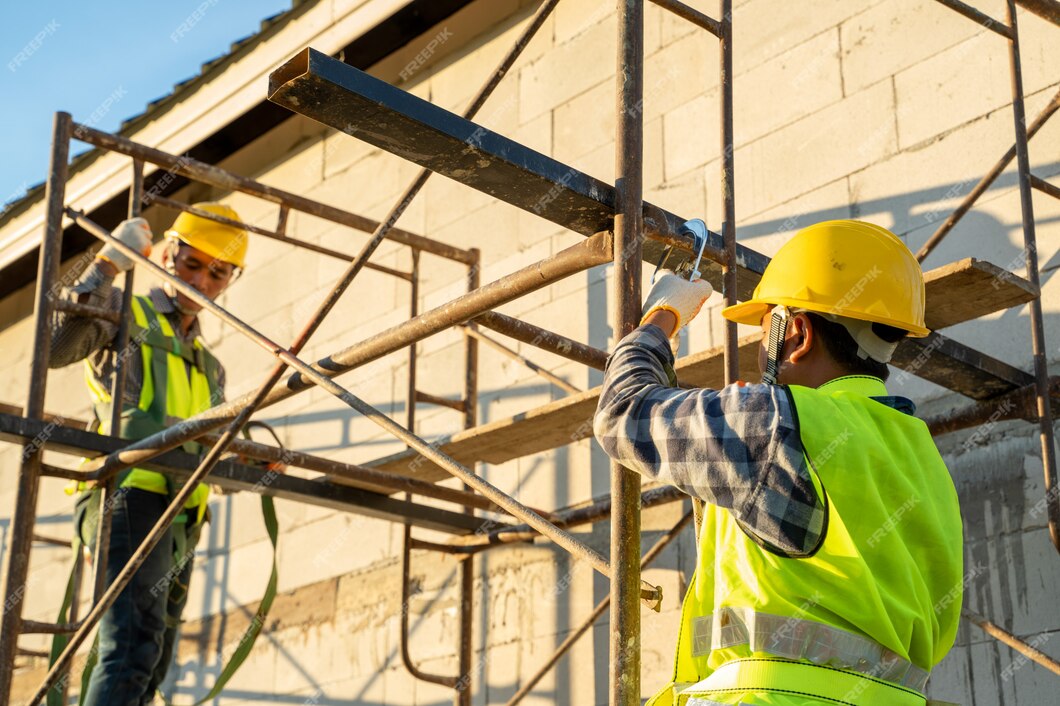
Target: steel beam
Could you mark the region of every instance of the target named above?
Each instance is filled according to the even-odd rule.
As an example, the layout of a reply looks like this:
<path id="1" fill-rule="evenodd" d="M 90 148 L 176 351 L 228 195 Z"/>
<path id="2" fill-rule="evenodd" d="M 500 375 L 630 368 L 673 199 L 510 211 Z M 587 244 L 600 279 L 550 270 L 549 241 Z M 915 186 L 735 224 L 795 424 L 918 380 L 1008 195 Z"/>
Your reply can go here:
<path id="1" fill-rule="evenodd" d="M 464 534 L 493 529 L 496 524 L 485 519 L 414 503 L 409 503 L 384 495 L 345 485 L 278 474 L 263 482 L 264 475 L 260 469 L 229 461 L 221 461 L 209 477 L 209 481 L 231 490 L 247 491 L 397 522 L 409 522 L 415 525 L 452 534 Z M 47 449 L 74 456 L 112 453 L 128 444 L 125 440 L 30 418 L 0 413 L 0 441 L 23 443 L 37 439 Z M 180 451 L 170 451 L 144 463 L 141 467 L 167 474 L 179 480 L 188 478 L 199 463 L 199 457 Z M 43 475 L 84 480 L 85 475 L 76 470 L 45 466 Z"/>
<path id="2" fill-rule="evenodd" d="M 269 100 L 553 222 L 586 236 L 613 228 L 616 195 L 614 187 L 348 65 L 310 48 L 302 51 L 270 75 Z M 686 219 L 644 202 L 643 213 L 645 235 L 643 258 L 654 264 L 668 245 L 676 245 L 670 264 L 675 266 L 692 255 L 692 239 L 677 232 Z M 768 261 L 764 255 L 739 246 L 736 259 L 740 270 L 740 299 L 748 299 Z M 702 263 L 703 276 L 721 291 L 724 245 L 721 234 L 711 232 L 704 254 L 713 261 Z"/>
<path id="3" fill-rule="evenodd" d="M 1016 0 L 1017 4 L 1029 11 L 1050 22 L 1055 25 L 1060 26 L 1060 3 L 1055 0 Z"/>

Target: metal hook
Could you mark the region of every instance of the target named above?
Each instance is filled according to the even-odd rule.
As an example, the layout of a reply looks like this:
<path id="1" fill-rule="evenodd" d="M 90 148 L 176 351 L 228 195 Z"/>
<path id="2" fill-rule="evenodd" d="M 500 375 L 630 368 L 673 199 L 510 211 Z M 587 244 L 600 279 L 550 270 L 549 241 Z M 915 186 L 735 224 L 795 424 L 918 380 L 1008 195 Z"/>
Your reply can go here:
<path id="1" fill-rule="evenodd" d="M 693 281 L 699 278 L 701 274 L 699 267 L 708 237 L 708 231 L 704 222 L 700 219 L 693 219 L 685 222 L 679 229 L 677 233 L 691 235 L 694 240 L 694 248 L 696 252 L 695 259 L 690 266 L 687 261 L 677 268 L 677 273 L 683 274 L 687 267 L 689 273 L 689 281 Z M 650 283 L 654 284 L 659 271 L 664 266 L 672 251 L 674 246 L 670 245 L 664 251 L 657 264 Z"/>

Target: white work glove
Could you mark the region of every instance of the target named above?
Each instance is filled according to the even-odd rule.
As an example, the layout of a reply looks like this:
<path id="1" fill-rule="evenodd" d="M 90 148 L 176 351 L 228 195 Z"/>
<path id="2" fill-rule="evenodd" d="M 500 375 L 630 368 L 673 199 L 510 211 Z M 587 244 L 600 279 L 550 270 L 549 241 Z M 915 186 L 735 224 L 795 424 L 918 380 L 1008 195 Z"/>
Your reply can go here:
<path id="1" fill-rule="evenodd" d="M 701 279 L 690 281 L 673 273 L 669 270 L 661 270 L 644 303 L 641 324 L 652 313 L 659 310 L 666 310 L 674 314 L 678 322 L 671 336 L 672 347 L 678 336 L 680 330 L 696 316 L 712 293 L 713 289 L 709 282 Z"/>
<path id="2" fill-rule="evenodd" d="M 121 222 L 112 232 L 112 236 L 146 256 L 150 254 L 153 238 L 151 230 L 145 218 L 133 218 Z M 108 242 L 97 254 L 97 257 L 108 261 L 120 272 L 131 270 L 134 264 L 133 260 Z"/>

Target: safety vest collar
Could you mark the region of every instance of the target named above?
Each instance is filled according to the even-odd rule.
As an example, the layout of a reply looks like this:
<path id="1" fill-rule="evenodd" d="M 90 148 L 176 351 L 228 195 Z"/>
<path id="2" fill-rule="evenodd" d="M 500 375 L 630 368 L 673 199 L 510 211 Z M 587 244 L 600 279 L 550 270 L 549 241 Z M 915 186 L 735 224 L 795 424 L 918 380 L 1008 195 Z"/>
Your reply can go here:
<path id="1" fill-rule="evenodd" d="M 833 394 L 839 392 L 848 392 L 867 397 L 886 397 L 888 392 L 882 380 L 874 376 L 862 375 L 848 375 L 835 378 L 817 387 L 818 391 Z"/>
<path id="2" fill-rule="evenodd" d="M 157 286 L 151 288 L 146 296 L 150 301 L 151 306 L 155 311 L 163 316 L 167 316 L 176 312 L 177 310 L 173 300 L 162 288 Z M 184 337 L 187 340 L 193 340 L 201 336 L 201 325 L 197 316 L 193 321 L 188 332 Z"/>

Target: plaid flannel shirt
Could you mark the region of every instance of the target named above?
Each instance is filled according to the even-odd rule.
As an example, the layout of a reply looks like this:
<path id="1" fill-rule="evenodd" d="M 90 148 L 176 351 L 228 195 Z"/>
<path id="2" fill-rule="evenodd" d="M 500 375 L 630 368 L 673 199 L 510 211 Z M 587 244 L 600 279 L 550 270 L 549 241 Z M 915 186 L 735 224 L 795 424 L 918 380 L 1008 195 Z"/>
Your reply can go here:
<path id="1" fill-rule="evenodd" d="M 648 478 L 675 486 L 688 494 L 731 511 L 738 522 L 756 541 L 781 554 L 795 556 L 811 554 L 821 541 L 827 507 L 815 491 L 804 454 L 793 403 L 787 387 L 763 384 L 729 385 L 719 390 L 674 388 L 673 355 L 664 333 L 654 325 L 639 327 L 620 342 L 610 357 L 594 422 L 594 434 L 609 457 Z"/>

